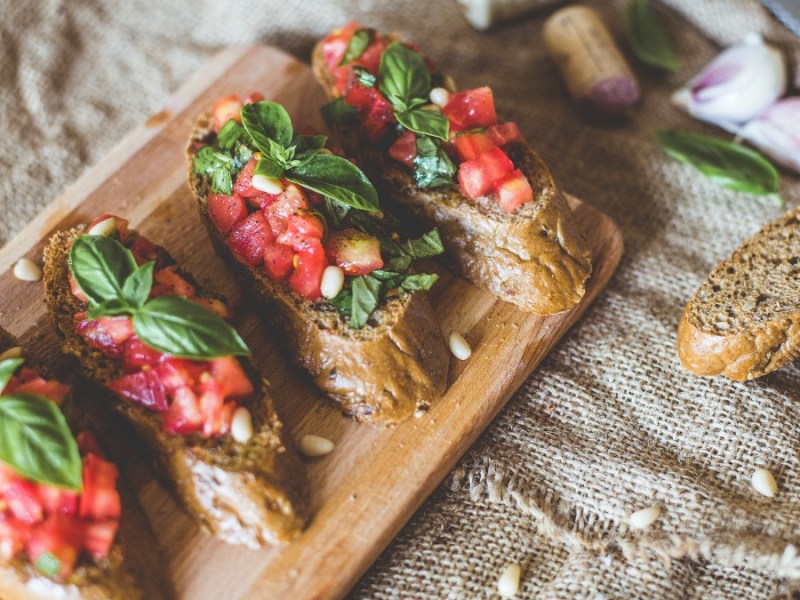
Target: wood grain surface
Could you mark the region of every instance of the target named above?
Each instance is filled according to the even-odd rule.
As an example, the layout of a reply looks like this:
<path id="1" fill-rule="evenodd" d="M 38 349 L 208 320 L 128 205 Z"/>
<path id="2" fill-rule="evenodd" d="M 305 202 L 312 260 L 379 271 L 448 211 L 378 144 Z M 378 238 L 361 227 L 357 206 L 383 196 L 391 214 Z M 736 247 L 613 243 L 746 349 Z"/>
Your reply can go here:
<path id="1" fill-rule="evenodd" d="M 225 50 L 191 79 L 160 111 L 132 133 L 0 251 L 0 322 L 64 375 L 75 369 L 58 355 L 57 339 L 45 314 L 42 284 L 16 281 L 10 269 L 22 255 L 40 263 L 43 242 L 52 231 L 85 222 L 106 211 L 123 216 L 150 239 L 165 246 L 201 283 L 228 296 L 237 311 L 236 325 L 253 351 L 256 364 L 272 383 L 274 402 L 296 440 L 309 432 L 332 439 L 337 446 L 329 456 L 306 460 L 308 490 L 314 517 L 307 531 L 292 545 L 258 551 L 226 546 L 206 535 L 177 507 L 170 494 L 154 480 L 150 467 L 142 461 L 136 442 L 124 428 L 104 422 L 102 435 L 120 462 L 123 476 L 138 494 L 166 556 L 166 567 L 179 599 L 342 598 L 561 337 L 591 304 L 613 274 L 622 252 L 622 239 L 613 221 L 589 205 L 570 197 L 571 205 L 593 248 L 594 271 L 584 301 L 571 312 L 546 318 L 525 314 L 430 263 L 443 278 L 430 295 L 444 334 L 461 331 L 474 349 L 470 360 L 452 360 L 447 393 L 427 414 L 390 428 L 358 424 L 340 415 L 280 353 L 281 341 L 268 330 L 253 304 L 212 249 L 186 186 L 183 149 L 194 118 L 222 95 L 257 90 L 286 105 L 298 129 L 306 122 L 322 127 L 317 112 L 324 98 L 307 65 L 273 48 L 258 46 Z"/>

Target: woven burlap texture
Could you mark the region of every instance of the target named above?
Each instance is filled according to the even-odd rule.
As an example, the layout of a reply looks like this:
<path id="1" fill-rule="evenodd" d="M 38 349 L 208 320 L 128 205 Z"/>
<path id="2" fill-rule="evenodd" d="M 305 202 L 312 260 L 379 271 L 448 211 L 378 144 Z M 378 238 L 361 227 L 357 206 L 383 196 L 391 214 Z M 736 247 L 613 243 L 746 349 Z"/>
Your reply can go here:
<path id="1" fill-rule="evenodd" d="M 1 238 L 7 240 L 144 118 L 217 50 L 229 44 L 272 43 L 306 59 L 315 39 L 352 17 L 415 39 L 465 88 L 487 83 L 495 89 L 499 112 L 516 121 L 550 166 L 560 186 L 612 215 L 624 234 L 626 252 L 616 276 L 592 309 L 564 339 L 351 593 L 357 598 L 490 598 L 503 565 L 514 560 L 523 566 L 523 597 L 766 597 L 787 590 L 800 571 L 800 417 L 798 364 L 751 383 L 696 378 L 682 370 L 675 354 L 675 331 L 683 305 L 711 267 L 780 210 L 768 201 L 722 190 L 660 152 L 652 138 L 656 128 L 678 128 L 715 133 L 670 106 L 669 93 L 695 73 L 724 46 L 755 30 L 776 41 L 793 57 L 792 76 L 796 84 L 799 44 L 753 0 L 676 0 L 655 4 L 676 45 L 682 67 L 669 76 L 638 68 L 644 100 L 630 123 L 621 127 L 596 127 L 581 121 L 540 41 L 545 14 L 529 16 L 483 34 L 475 32 L 462 20 L 455 0 L 252 2 L 195 1 L 191 3 L 1 0 L 0 124 L 6 132 L 0 151 Z M 750 488 L 750 474 L 761 465 L 775 473 L 781 491 L 774 499 L 759 496 Z M 662 518 L 647 532 L 630 532 L 627 523 L 631 511 L 653 504 L 663 507 Z M 591 3 L 621 40 L 623 1 Z M 789 205 L 800 202 L 800 179 L 784 172 L 781 192 Z"/>

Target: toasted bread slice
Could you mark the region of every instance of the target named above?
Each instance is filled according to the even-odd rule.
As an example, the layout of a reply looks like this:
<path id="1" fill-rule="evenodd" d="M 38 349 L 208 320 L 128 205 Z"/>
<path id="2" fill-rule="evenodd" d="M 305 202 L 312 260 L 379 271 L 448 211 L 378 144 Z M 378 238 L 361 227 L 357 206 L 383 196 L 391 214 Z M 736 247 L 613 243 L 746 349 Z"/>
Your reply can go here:
<path id="1" fill-rule="evenodd" d="M 767 225 L 737 248 L 729 259 L 719 264 L 695 293 L 685 307 L 679 326 L 677 348 L 683 366 L 696 375 L 710 376 L 722 374 L 732 379 L 742 381 L 760 377 L 779 368 L 800 355 L 800 209 L 793 209 L 777 220 Z"/>
<path id="2" fill-rule="evenodd" d="M 167 435 L 159 415 L 132 402 L 114 396 L 113 407 L 129 421 L 149 447 L 166 478 L 188 511 L 203 524 L 210 533 L 225 542 L 257 548 L 267 544 L 288 542 L 301 533 L 307 519 L 302 490 L 302 466 L 273 407 L 266 380 L 252 376 L 253 369 L 245 363 L 257 392 L 250 401 L 242 402 L 252 415 L 254 434 L 244 445 L 234 441 L 230 434 L 219 437 L 205 438 L 198 434 L 184 435 Z M 44 280 L 49 311 L 64 339 L 63 352 L 75 356 L 84 375 L 102 386 L 121 374 L 120 364 L 86 343 L 76 332 L 74 315 L 86 308 L 71 291 L 69 281 L 68 244 L 84 231 L 77 228 L 55 234 L 49 241 L 44 253 Z M 193 284 L 201 295 L 211 297 L 187 273 L 180 274 Z M 130 230 L 130 239 L 134 241 L 139 234 Z"/>
<path id="3" fill-rule="evenodd" d="M 478 287 L 527 311 L 544 316 L 568 310 L 578 303 L 585 294 L 585 285 L 591 273 L 590 250 L 562 194 L 545 164 L 525 143 L 517 142 L 507 148 L 508 155 L 530 182 L 535 200 L 522 206 L 509 215 L 487 196 L 473 201 L 466 198 L 455 185 L 426 189 L 417 189 L 411 170 L 389 157 L 386 148 L 376 147 L 355 129 L 339 128 L 345 150 L 357 158 L 361 167 L 385 198 L 403 206 L 419 220 L 439 229 L 448 255 L 457 271 Z M 312 52 L 312 71 L 331 99 L 337 96 L 333 78 L 324 61 L 323 44 L 321 40 Z"/>
<path id="4" fill-rule="evenodd" d="M 274 282 L 266 274 L 239 261 L 209 218 L 207 203 L 210 183 L 207 177 L 195 175 L 192 168 L 196 142 L 204 141 L 213 132 L 211 114 L 204 114 L 196 121 L 187 150 L 189 185 L 198 204 L 202 219 L 219 254 L 271 309 L 269 316 L 283 335 L 281 339 L 292 359 L 310 374 L 315 384 L 348 414 L 361 421 L 383 424 L 398 422 L 427 407 L 444 393 L 449 363 L 449 354 L 425 291 L 417 291 L 387 299 L 373 314 L 365 328 L 352 330 L 334 307 L 323 302 L 310 302 L 296 295 L 285 282 Z"/>

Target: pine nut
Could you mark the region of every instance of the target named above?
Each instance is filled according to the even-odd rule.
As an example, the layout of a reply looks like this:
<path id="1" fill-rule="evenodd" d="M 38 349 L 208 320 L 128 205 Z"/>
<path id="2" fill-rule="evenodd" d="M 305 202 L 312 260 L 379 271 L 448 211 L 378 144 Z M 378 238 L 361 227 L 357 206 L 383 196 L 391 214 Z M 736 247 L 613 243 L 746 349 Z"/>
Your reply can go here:
<path id="1" fill-rule="evenodd" d="M 324 269 L 320 288 L 322 296 L 328 299 L 333 298 L 338 295 L 342 288 L 345 280 L 344 272 L 339 266 L 331 265 Z"/>
<path id="2" fill-rule="evenodd" d="M 452 332 L 449 338 L 449 347 L 452 353 L 457 359 L 464 360 L 468 359 L 472 355 L 472 350 L 468 343 L 460 333 Z"/>
<path id="3" fill-rule="evenodd" d="M 759 493 L 767 497 L 774 497 L 778 490 L 777 484 L 771 472 L 764 468 L 757 468 L 754 472 L 751 478 L 751 482 L 754 489 Z"/>
<path id="4" fill-rule="evenodd" d="M 0 361 L 17 358 L 21 358 L 23 355 L 23 351 L 20 346 L 12 347 L 0 354 Z"/>
<path id="5" fill-rule="evenodd" d="M 642 529 L 646 528 L 655 522 L 661 516 L 661 508 L 657 506 L 649 506 L 651 507 L 644 508 L 634 512 L 630 515 L 630 526 L 634 529 Z"/>
<path id="6" fill-rule="evenodd" d="M 110 217 L 96 224 L 87 231 L 87 235 L 108 237 L 113 235 L 117 230 L 117 219 Z"/>
<path id="7" fill-rule="evenodd" d="M 432 89 L 429 96 L 431 101 L 435 104 L 443 108 L 449 102 L 449 98 L 450 94 L 445 88 L 441 87 L 437 87 Z"/>
<path id="8" fill-rule="evenodd" d="M 514 597 L 519 589 L 521 570 L 520 564 L 513 563 L 506 566 L 497 582 L 498 593 L 504 598 Z"/>
<path id="9" fill-rule="evenodd" d="M 231 435 L 236 442 L 243 444 L 248 442 L 253 437 L 253 428 L 252 417 L 248 409 L 240 406 L 234 412 L 231 425 Z"/>
<path id="10" fill-rule="evenodd" d="M 280 180 L 267 177 L 263 175 L 253 175 L 251 182 L 252 187 L 260 191 L 272 194 L 280 194 L 284 189 L 284 187 Z"/>
<path id="11" fill-rule="evenodd" d="M 30 260 L 26 258 L 23 258 L 18 261 L 14 267 L 13 272 L 16 278 L 23 281 L 27 281 L 31 282 L 38 281 L 42 278 L 42 271 L 40 267 Z"/>
<path id="12" fill-rule="evenodd" d="M 300 452 L 307 457 L 316 457 L 325 455 L 331 452 L 335 447 L 333 442 L 323 437 L 309 434 L 302 437 L 299 446 Z"/>

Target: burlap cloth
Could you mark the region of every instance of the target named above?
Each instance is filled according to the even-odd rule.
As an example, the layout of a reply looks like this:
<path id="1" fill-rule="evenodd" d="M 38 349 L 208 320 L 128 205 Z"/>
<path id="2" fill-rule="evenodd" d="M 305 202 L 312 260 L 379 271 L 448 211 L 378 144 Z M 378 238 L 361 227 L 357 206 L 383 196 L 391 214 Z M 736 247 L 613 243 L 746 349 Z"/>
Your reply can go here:
<path id="1" fill-rule="evenodd" d="M 677 74 L 664 77 L 639 69 L 644 100 L 631 124 L 617 128 L 590 127 L 578 118 L 540 41 L 543 14 L 480 35 L 465 23 L 454 0 L 254 2 L 0 1 L 0 130 L 5 131 L 0 148 L 1 238 L 5 241 L 152 111 L 220 47 L 266 41 L 306 58 L 315 39 L 351 17 L 414 37 L 465 87 L 487 84 L 495 89 L 500 112 L 517 121 L 566 190 L 595 204 L 614 218 L 624 233 L 626 252 L 616 276 L 590 312 L 557 347 L 353 591 L 356 598 L 476 598 L 493 596 L 498 573 L 509 560 L 523 565 L 523 597 L 665 597 L 767 598 L 790 589 L 792 578 L 800 579 L 800 433 L 800 365 L 747 384 L 696 378 L 681 369 L 674 350 L 676 326 L 685 301 L 713 265 L 780 211 L 768 202 L 725 191 L 664 156 L 652 141 L 654 128 L 675 127 L 713 132 L 678 112 L 668 102 L 669 93 L 703 66 L 720 48 L 755 30 L 779 42 L 794 58 L 791 77 L 797 83 L 798 43 L 753 0 L 673 0 L 656 6 L 667 22 L 683 65 Z M 756 466 L 768 466 L 777 477 L 781 492 L 773 500 L 754 494 L 748 479 Z M 628 530 L 629 512 L 653 503 L 664 507 L 662 519 L 645 534 Z M 618 37 L 621 33 L 623 1 L 593 3 Z M 784 172 L 782 190 L 789 206 L 800 201 L 800 178 Z"/>

